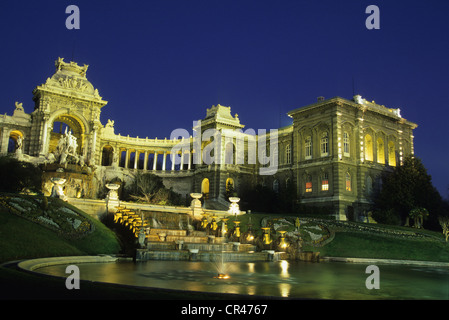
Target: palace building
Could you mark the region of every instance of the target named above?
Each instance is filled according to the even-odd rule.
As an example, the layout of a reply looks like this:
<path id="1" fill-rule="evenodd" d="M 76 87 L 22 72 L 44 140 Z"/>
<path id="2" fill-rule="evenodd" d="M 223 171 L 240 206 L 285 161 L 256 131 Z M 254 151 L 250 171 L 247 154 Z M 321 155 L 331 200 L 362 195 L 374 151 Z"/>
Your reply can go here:
<path id="1" fill-rule="evenodd" d="M 22 103 L 17 102 L 12 115 L 0 115 L 0 153 L 43 166 L 48 178 L 44 181 L 43 192 L 49 194 L 52 184 L 48 177 L 65 174 L 68 179 L 66 193 L 68 197 L 97 198 L 109 181 L 130 181 L 138 173 L 151 172 L 162 177 L 165 185 L 182 194 L 188 195 L 193 192 L 202 192 L 209 201 L 225 205 L 226 186 L 232 185 L 235 191 L 261 184 L 281 193 L 287 184 L 292 183 L 301 202 L 306 205 L 330 207 L 338 219 L 360 219 L 366 215 L 371 192 L 380 185 L 381 174 L 402 163 L 405 156 L 413 154 L 413 131 L 418 125 L 403 118 L 399 109 L 391 109 L 356 96 L 351 100 L 338 97 L 327 99 L 321 97 L 314 103 L 288 112 L 292 125 L 263 132 L 245 128 L 236 114 L 232 116 L 230 108 L 218 104 L 207 109 L 204 119 L 197 121 L 192 135 L 184 130 L 174 131 L 171 138 L 157 139 L 123 136 L 114 132 L 114 119 L 102 124 L 100 120 L 101 111 L 108 104 L 86 77 L 88 66 L 57 59 L 55 74 L 33 90 L 34 111 L 26 113 Z"/>

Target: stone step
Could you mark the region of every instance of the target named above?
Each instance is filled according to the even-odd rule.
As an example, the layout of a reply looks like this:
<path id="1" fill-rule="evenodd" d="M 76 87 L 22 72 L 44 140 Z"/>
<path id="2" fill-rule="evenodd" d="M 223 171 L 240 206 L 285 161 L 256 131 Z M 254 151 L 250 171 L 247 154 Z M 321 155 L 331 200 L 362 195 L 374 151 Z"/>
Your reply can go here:
<path id="1" fill-rule="evenodd" d="M 185 230 L 169 229 L 165 229 L 151 228 L 150 231 L 150 235 L 153 235 L 164 234 L 167 236 L 185 236 L 187 235 L 187 231 Z"/>
<path id="2" fill-rule="evenodd" d="M 167 242 L 171 242 L 182 241 L 192 243 L 208 243 L 208 237 L 190 236 L 167 236 L 166 239 Z"/>

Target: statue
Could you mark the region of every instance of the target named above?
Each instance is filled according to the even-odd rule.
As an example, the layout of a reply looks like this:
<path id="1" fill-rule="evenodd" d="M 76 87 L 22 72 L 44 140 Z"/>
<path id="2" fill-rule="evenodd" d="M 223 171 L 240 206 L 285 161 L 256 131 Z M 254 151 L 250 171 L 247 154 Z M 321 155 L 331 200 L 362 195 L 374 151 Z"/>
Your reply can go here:
<path id="1" fill-rule="evenodd" d="M 16 153 L 19 152 L 23 151 L 22 150 L 22 148 L 23 140 L 21 136 L 18 136 L 16 142 Z"/>
<path id="2" fill-rule="evenodd" d="M 84 163 L 84 157 L 80 157 L 77 153 L 77 138 L 73 135 L 71 131 L 66 129 L 64 135 L 61 136 L 56 149 L 56 156 L 59 156 L 59 164 L 66 164 L 69 156 L 72 158 L 71 161 L 76 163 L 80 163 L 83 167 Z"/>
<path id="3" fill-rule="evenodd" d="M 113 150 L 113 154 L 112 165 L 113 167 L 117 167 L 118 165 L 119 153 L 117 149 L 117 148 Z"/>
<path id="4" fill-rule="evenodd" d="M 16 110 L 23 111 L 24 111 L 23 104 L 24 103 L 15 102 L 15 104 Z"/>
<path id="5" fill-rule="evenodd" d="M 114 126 L 114 120 L 108 119 L 106 126 L 106 128 L 113 128 Z"/>
<path id="6" fill-rule="evenodd" d="M 23 160 L 22 146 L 23 142 L 23 138 L 19 135 L 16 139 L 15 157 L 19 160 Z"/>

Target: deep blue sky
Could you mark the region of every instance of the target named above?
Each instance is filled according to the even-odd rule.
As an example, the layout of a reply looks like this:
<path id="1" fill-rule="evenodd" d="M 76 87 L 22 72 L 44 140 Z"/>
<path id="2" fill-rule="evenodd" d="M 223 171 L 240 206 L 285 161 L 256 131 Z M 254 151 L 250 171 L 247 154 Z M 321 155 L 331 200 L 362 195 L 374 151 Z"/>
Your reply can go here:
<path id="1" fill-rule="evenodd" d="M 352 98 L 354 80 L 356 93 L 391 108 L 400 108 L 403 117 L 420 125 L 415 131 L 415 152 L 423 161 L 442 197 L 447 197 L 449 184 L 449 25 L 449 1 L 401 1 L 327 0 L 305 1 L 300 0 L 180 1 L 161 0 L 133 1 L 43 1 L 1 0 L 0 5 L 1 73 L 0 113 L 12 114 L 15 101 L 22 101 L 26 112 L 33 111 L 32 90 L 54 73 L 54 61 L 59 57 L 89 65 L 87 77 L 109 103 L 102 111 L 101 118 L 104 125 L 108 118 L 115 120 L 115 132 L 130 136 L 168 138 L 173 129 L 184 128 L 191 131 L 192 121 L 203 118 L 207 108 L 218 103 L 229 106 L 247 128 L 260 129 L 276 128 L 291 123 L 285 112 L 315 102 L 318 96 Z M 66 6 L 76 4 L 80 10 L 80 30 L 69 30 L 65 28 Z M 369 30 L 365 28 L 366 6 L 376 4 L 380 10 L 380 30 Z"/>

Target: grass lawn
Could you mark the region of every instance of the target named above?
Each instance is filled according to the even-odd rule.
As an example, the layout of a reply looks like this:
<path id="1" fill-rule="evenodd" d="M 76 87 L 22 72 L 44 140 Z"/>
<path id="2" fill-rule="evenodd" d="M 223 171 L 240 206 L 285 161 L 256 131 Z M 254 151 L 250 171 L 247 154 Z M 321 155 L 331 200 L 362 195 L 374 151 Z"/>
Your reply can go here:
<path id="1" fill-rule="evenodd" d="M 107 228 L 99 221 L 90 217 L 83 212 L 66 203 L 61 203 L 62 201 L 54 204 L 54 206 L 65 206 L 77 212 L 83 217 L 88 219 L 93 226 L 94 231 L 84 236 L 78 237 L 65 237 L 51 229 L 43 226 L 23 217 L 11 213 L 4 207 L 0 207 L 0 262 L 23 259 L 45 257 L 74 255 L 105 254 L 114 254 L 119 252 L 120 248 L 119 242 L 113 232 Z"/>
<path id="2" fill-rule="evenodd" d="M 440 241 L 424 240 L 398 239 L 379 235 L 364 234 L 349 232 L 337 232 L 333 241 L 322 247 L 315 249 L 320 252 L 321 256 L 347 257 L 370 258 L 388 259 L 411 260 L 449 262 L 449 244 Z"/>

